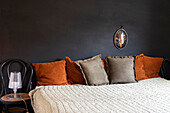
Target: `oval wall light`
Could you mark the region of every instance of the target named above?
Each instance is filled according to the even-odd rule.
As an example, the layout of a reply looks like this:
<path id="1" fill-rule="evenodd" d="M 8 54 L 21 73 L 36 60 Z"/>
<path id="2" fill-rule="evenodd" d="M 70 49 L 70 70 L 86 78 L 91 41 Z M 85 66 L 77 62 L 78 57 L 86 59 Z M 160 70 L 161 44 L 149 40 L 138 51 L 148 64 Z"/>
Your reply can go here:
<path id="1" fill-rule="evenodd" d="M 113 42 L 115 46 L 117 49 L 121 49 L 125 48 L 128 42 L 128 36 L 127 32 L 123 29 L 123 26 L 121 26 L 115 33 L 113 37 Z"/>

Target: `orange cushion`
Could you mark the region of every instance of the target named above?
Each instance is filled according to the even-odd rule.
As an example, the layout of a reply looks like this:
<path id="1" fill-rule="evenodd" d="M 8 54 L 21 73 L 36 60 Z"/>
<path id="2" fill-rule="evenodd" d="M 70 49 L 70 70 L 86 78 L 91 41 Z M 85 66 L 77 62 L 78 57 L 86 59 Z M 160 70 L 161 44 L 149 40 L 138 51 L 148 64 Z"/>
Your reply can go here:
<path id="1" fill-rule="evenodd" d="M 144 66 L 143 61 L 144 63 L 144 54 L 141 54 L 136 56 L 135 65 L 136 76 L 136 80 L 141 80 L 149 78 L 145 75 Z"/>
<path id="2" fill-rule="evenodd" d="M 36 74 L 37 80 L 37 86 L 52 85 L 66 85 L 67 83 L 66 73 L 65 68 L 65 64 L 66 64 L 65 60 L 60 61 L 48 63 L 32 63 L 33 66 Z"/>
<path id="3" fill-rule="evenodd" d="M 101 60 L 105 70 L 106 71 L 107 67 L 106 69 L 106 64 L 105 60 Z"/>
<path id="4" fill-rule="evenodd" d="M 85 80 L 82 73 L 81 72 L 81 71 L 78 65 L 68 57 L 65 57 L 66 63 L 66 68 L 67 72 L 68 82 L 71 84 L 85 84 Z"/>
<path id="5" fill-rule="evenodd" d="M 136 76 L 136 80 L 141 80 L 151 78 L 159 77 L 159 73 L 161 65 L 163 61 L 163 58 L 156 57 L 152 57 L 144 56 L 144 54 L 139 54 L 141 55 L 136 56 L 135 65 Z"/>
<path id="6" fill-rule="evenodd" d="M 159 73 L 163 60 L 163 58 L 155 57 L 150 57 L 144 56 L 144 66 L 145 74 L 148 78 L 152 78 L 159 77 Z"/>

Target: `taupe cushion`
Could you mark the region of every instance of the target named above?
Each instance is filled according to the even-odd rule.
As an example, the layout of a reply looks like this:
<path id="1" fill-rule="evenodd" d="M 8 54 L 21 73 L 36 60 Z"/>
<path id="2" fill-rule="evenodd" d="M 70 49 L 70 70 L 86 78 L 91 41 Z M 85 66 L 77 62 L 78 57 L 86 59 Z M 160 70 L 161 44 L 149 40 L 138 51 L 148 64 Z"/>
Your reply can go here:
<path id="1" fill-rule="evenodd" d="M 106 56 L 105 61 L 106 59 L 107 67 L 107 71 L 109 78 L 109 80 L 111 84 L 116 83 L 131 83 L 136 82 L 135 76 L 134 63 L 134 57 L 132 56 L 120 57 L 110 56 Z"/>
<path id="2" fill-rule="evenodd" d="M 82 62 L 91 60 L 99 57 L 100 59 L 102 55 L 100 54 L 95 56 L 94 56 L 90 58 L 82 60 L 78 60 L 74 62 L 80 67 L 80 63 Z"/>
<path id="3" fill-rule="evenodd" d="M 101 60 L 101 55 L 97 55 L 99 56 L 96 56 L 90 59 L 79 62 L 81 70 L 82 70 L 83 74 L 88 85 L 99 85 L 108 84 L 109 82 L 107 74 L 104 69 L 104 67 Z"/>

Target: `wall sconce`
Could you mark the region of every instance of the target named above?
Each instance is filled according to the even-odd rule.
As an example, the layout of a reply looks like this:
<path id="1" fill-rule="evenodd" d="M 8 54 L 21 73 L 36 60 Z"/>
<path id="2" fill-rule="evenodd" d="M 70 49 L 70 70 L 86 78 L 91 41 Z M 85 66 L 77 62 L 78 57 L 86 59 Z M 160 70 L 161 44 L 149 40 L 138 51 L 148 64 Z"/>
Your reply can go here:
<path id="1" fill-rule="evenodd" d="M 123 26 L 121 26 L 115 33 L 113 37 L 113 42 L 115 46 L 117 49 L 121 49 L 125 48 L 128 42 L 128 36 L 127 32 L 123 29 Z"/>

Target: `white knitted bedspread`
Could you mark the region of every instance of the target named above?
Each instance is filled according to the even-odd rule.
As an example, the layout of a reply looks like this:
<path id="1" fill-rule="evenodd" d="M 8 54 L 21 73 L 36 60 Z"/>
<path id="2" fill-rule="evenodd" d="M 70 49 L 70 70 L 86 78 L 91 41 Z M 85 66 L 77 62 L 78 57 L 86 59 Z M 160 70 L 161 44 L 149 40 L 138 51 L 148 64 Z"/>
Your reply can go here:
<path id="1" fill-rule="evenodd" d="M 154 79 L 149 79 L 140 81 L 137 83 L 121 84 L 117 84 L 97 86 L 76 85 L 54 86 L 45 86 L 31 91 L 29 94 L 31 97 L 32 104 L 33 108 L 35 111 L 35 113 L 170 113 L 170 81 L 160 78 L 152 78 Z"/>

